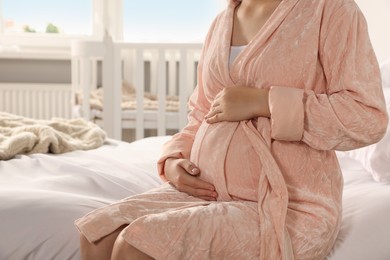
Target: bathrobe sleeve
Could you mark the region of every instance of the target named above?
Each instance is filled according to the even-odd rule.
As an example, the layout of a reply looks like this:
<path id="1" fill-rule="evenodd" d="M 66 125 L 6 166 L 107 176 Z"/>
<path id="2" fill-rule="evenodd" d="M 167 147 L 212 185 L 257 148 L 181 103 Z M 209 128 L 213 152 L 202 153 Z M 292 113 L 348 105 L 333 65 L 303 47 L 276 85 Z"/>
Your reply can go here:
<path id="1" fill-rule="evenodd" d="M 323 26 L 320 35 L 319 57 L 328 85 L 324 93 L 317 93 L 310 89 L 305 90 L 281 87 L 271 87 L 269 98 L 271 117 L 271 137 L 277 140 L 294 141 L 302 141 L 315 149 L 324 150 L 348 150 L 357 148 L 377 142 L 382 138 L 386 130 L 388 119 L 381 83 L 381 79 L 379 67 L 369 39 L 366 21 L 356 4 L 352 1 L 346 2 L 335 11 L 330 14 L 324 14 Z"/>
<path id="2" fill-rule="evenodd" d="M 197 85 L 189 100 L 188 104 L 190 111 L 188 118 L 188 124 L 178 133 L 173 136 L 171 140 L 164 144 L 161 157 L 158 161 L 157 165 L 159 174 L 163 181 L 167 181 L 164 168 L 165 162 L 168 158 L 184 158 L 189 159 L 195 136 L 205 116 L 209 111 L 211 105 L 205 95 L 204 90 L 202 73 L 203 67 L 203 58 L 210 42 L 211 36 L 217 22 L 218 16 L 211 26 L 207 35 L 203 46 L 198 64 L 197 73 Z"/>

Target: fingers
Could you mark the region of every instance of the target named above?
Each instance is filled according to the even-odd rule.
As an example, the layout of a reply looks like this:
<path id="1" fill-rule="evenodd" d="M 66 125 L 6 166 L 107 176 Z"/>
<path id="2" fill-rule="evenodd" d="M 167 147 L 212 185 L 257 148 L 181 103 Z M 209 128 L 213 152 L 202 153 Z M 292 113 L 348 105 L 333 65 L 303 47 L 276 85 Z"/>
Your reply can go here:
<path id="1" fill-rule="evenodd" d="M 188 160 L 183 160 L 179 162 L 179 166 L 180 166 L 189 174 L 195 176 L 199 174 L 200 174 L 200 172 L 199 168 L 190 161 Z"/>
<path id="2" fill-rule="evenodd" d="M 208 200 L 216 200 L 218 195 L 216 192 L 216 191 L 207 190 L 205 189 L 195 188 L 192 186 L 185 186 L 187 187 L 183 187 L 186 191 L 189 194 L 193 196 Z"/>
<path id="3" fill-rule="evenodd" d="M 223 113 L 223 111 L 221 107 L 219 106 L 216 107 L 210 110 L 208 114 L 205 117 L 206 120 L 210 118 L 215 116 L 215 115 Z"/>
<path id="4" fill-rule="evenodd" d="M 185 184 L 196 189 L 200 189 L 210 191 L 215 191 L 215 186 L 199 178 L 188 175 L 187 176 Z M 200 195 L 204 195 L 203 192 L 202 194 L 198 194 Z"/>
<path id="5" fill-rule="evenodd" d="M 176 188 L 180 191 L 186 192 L 186 193 L 196 197 L 201 197 L 208 200 L 216 200 L 217 196 L 218 196 L 213 185 L 197 177 L 200 173 L 200 169 L 193 164 L 193 163 L 188 160 L 184 160 L 179 163 L 179 166 L 185 170 L 185 174 L 179 174 L 176 183 Z"/>
<path id="6" fill-rule="evenodd" d="M 213 185 L 200 179 L 196 177 L 186 173 L 182 175 L 181 174 L 177 181 L 175 186 L 178 190 L 186 193 L 193 196 L 208 200 L 216 200 L 218 196 L 218 195 Z"/>
<path id="7" fill-rule="evenodd" d="M 226 121 L 224 117 L 224 114 L 222 113 L 218 113 L 213 116 L 206 118 L 206 122 L 210 124 L 217 123 L 217 122 Z"/>
<path id="8" fill-rule="evenodd" d="M 199 198 L 207 201 L 216 201 L 216 199 L 211 197 L 200 196 L 201 197 L 197 197 Z"/>
<path id="9" fill-rule="evenodd" d="M 200 179 L 196 176 L 191 175 L 187 173 L 183 173 L 185 174 L 179 174 L 177 178 L 177 185 L 179 185 L 183 187 L 185 189 L 186 187 L 184 186 L 188 186 L 191 187 L 195 189 L 201 189 L 211 191 L 215 191 L 215 187 L 211 184 L 201 179 Z"/>
<path id="10" fill-rule="evenodd" d="M 223 109 L 221 103 L 220 97 L 224 94 L 225 91 L 223 90 L 217 94 L 215 98 L 213 103 L 211 104 L 211 108 L 209 112 L 205 117 L 206 121 L 208 122 L 207 120 L 214 117 L 218 114 L 223 113 Z M 219 122 L 215 120 L 219 117 L 218 116 L 211 121 L 212 122 Z M 219 121 L 221 121 L 220 119 Z"/>
<path id="11" fill-rule="evenodd" d="M 171 168 L 166 172 L 166 176 L 172 185 L 176 187 L 179 191 L 184 192 L 190 195 L 204 199 L 209 201 L 213 201 L 217 199 L 218 194 L 216 193 L 215 188 L 212 184 L 205 181 L 199 178 L 200 170 L 197 166 L 190 161 L 186 159 L 176 159 L 176 161 L 173 161 L 169 168 Z"/>
<path id="12" fill-rule="evenodd" d="M 216 107 L 220 105 L 220 102 L 216 100 L 216 102 L 215 100 L 212 104 L 212 107 Z"/>
<path id="13" fill-rule="evenodd" d="M 228 90 L 225 88 L 223 89 L 215 96 L 214 100 L 217 100 Z"/>

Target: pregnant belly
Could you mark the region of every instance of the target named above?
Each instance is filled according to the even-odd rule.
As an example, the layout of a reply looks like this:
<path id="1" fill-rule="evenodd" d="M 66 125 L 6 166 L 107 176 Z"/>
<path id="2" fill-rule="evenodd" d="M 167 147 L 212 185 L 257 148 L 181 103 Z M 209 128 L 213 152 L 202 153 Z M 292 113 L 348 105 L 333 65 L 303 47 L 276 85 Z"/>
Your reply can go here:
<path id="1" fill-rule="evenodd" d="M 253 144 L 248 138 L 243 127 L 247 126 L 238 122 L 223 122 L 212 124 L 211 125 L 204 122 L 200 127 L 194 141 L 191 153 L 191 161 L 195 163 L 201 170 L 200 178 L 214 185 L 218 194 L 218 200 L 228 201 L 231 200 L 242 200 L 257 201 L 259 177 L 261 173 L 261 163 L 259 157 L 253 148 Z"/>

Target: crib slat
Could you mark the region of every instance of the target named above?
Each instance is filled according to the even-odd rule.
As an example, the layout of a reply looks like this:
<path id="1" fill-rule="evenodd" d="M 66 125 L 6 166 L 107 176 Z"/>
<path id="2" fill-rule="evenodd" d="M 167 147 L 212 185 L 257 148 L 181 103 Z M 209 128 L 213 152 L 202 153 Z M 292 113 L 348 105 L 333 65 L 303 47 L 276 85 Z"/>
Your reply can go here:
<path id="1" fill-rule="evenodd" d="M 179 84 L 180 88 L 179 92 L 179 129 L 183 129 L 187 123 L 187 109 L 188 87 L 188 62 L 187 64 L 188 56 L 188 50 L 182 49 L 181 49 L 180 53 L 179 74 Z"/>
<path id="2" fill-rule="evenodd" d="M 109 137 L 116 139 L 121 140 L 121 129 L 122 125 L 121 122 L 122 118 L 121 109 L 121 71 L 120 51 L 118 47 L 113 45 L 111 39 L 105 39 L 105 43 L 106 51 L 104 56 L 103 65 L 103 90 L 104 94 L 103 107 L 103 127 Z"/>
<path id="3" fill-rule="evenodd" d="M 136 139 L 138 140 L 143 138 L 144 136 L 144 104 L 143 104 L 145 84 L 144 79 L 144 62 L 143 49 L 141 48 L 137 48 L 136 51 L 136 66 L 137 70 L 136 79 Z"/>
<path id="4" fill-rule="evenodd" d="M 157 73 L 158 79 L 158 122 L 157 133 L 159 136 L 166 135 L 166 76 L 165 55 L 165 50 L 161 49 L 159 50 L 158 65 L 158 71 Z"/>
<path id="5" fill-rule="evenodd" d="M 189 94 L 193 92 L 195 85 L 195 76 L 196 78 L 195 68 L 194 63 L 195 65 L 195 54 L 193 50 L 189 52 L 187 63 L 188 63 L 187 72 L 188 81 L 185 87 L 186 87 L 187 91 L 188 91 L 187 93 Z"/>
<path id="6" fill-rule="evenodd" d="M 90 78 L 90 73 L 91 71 L 89 59 L 83 56 L 80 60 L 80 69 L 81 71 L 80 76 L 80 80 L 82 88 L 83 94 L 83 105 L 82 103 L 83 118 L 87 120 L 90 120 L 90 95 L 89 97 L 90 89 L 90 83 L 91 85 Z"/>
<path id="7" fill-rule="evenodd" d="M 177 75 L 176 68 L 176 54 L 175 52 L 171 50 L 172 51 L 168 52 L 168 64 L 169 68 L 168 93 L 169 95 L 173 95 L 177 94 L 176 89 L 176 79 Z"/>
<path id="8" fill-rule="evenodd" d="M 159 81 L 158 83 L 159 78 L 159 74 L 158 76 L 159 70 L 159 60 L 163 59 L 165 62 L 165 57 L 161 57 L 160 54 L 160 50 L 156 50 L 158 51 L 154 51 L 151 53 L 150 64 L 150 75 L 147 76 L 149 76 L 150 84 L 150 92 L 153 93 L 158 93 Z M 164 54 L 165 56 L 165 51 Z"/>
<path id="9" fill-rule="evenodd" d="M 113 76 L 114 74 L 112 91 L 113 97 L 113 124 L 112 128 L 113 134 L 113 138 L 120 140 L 122 139 L 122 105 L 121 107 L 122 99 L 122 84 L 121 61 L 121 51 L 119 47 L 113 44 Z"/>
<path id="10" fill-rule="evenodd" d="M 97 80 L 97 65 L 98 61 L 95 57 L 94 59 L 91 59 L 91 69 L 92 67 L 91 74 L 91 83 L 92 89 L 96 89 L 98 87 Z"/>
<path id="11" fill-rule="evenodd" d="M 134 77 L 135 73 L 134 62 L 133 49 L 125 48 L 121 48 L 121 56 L 123 67 L 122 74 L 123 72 L 123 80 L 132 85 L 134 85 Z"/>

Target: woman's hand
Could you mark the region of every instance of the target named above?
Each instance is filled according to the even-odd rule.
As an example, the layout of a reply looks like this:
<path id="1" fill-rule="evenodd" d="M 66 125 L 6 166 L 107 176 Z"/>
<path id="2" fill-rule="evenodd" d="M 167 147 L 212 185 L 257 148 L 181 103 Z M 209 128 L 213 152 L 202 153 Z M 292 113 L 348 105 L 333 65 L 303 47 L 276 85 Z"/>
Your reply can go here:
<path id="1" fill-rule="evenodd" d="M 165 176 L 171 184 L 177 188 L 180 191 L 199 198 L 210 201 L 215 201 L 217 197 L 217 194 L 213 185 L 200 179 L 199 177 L 200 171 L 193 163 L 186 159 L 168 158 L 165 163 Z"/>
<path id="2" fill-rule="evenodd" d="M 262 89 L 247 87 L 233 87 L 223 89 L 216 97 L 208 114 L 205 116 L 206 122 L 210 124 L 223 121 L 237 121 L 248 120 L 260 116 L 269 117 L 270 113 L 268 99 L 269 89 Z"/>

